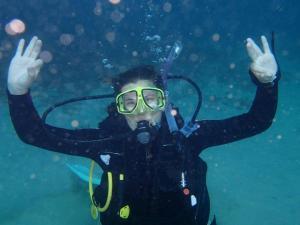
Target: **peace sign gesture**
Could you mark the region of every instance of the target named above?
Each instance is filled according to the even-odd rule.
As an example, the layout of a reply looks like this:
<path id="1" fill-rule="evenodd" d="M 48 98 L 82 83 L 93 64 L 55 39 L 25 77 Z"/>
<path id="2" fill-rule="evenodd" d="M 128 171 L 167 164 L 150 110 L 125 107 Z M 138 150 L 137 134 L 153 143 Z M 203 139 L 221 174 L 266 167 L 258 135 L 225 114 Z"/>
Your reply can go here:
<path id="1" fill-rule="evenodd" d="M 250 64 L 250 69 L 252 72 L 261 83 L 268 83 L 273 81 L 276 79 L 276 75 L 278 68 L 275 58 L 270 49 L 269 45 L 265 36 L 261 36 L 261 40 L 263 47 L 263 51 L 259 48 L 251 38 L 247 38 L 247 41 L 246 46 L 248 54 L 252 61 L 251 66 Z"/>
<path id="2" fill-rule="evenodd" d="M 18 45 L 15 55 L 11 61 L 9 68 L 8 75 L 8 89 L 11 94 L 16 95 L 21 95 L 27 93 L 32 84 L 37 78 L 40 70 L 44 62 L 40 59 L 37 59 L 40 53 L 42 45 L 42 41 L 37 38 L 38 37 L 33 37 L 26 49 L 23 51 L 25 43 L 25 39 L 21 39 Z"/>

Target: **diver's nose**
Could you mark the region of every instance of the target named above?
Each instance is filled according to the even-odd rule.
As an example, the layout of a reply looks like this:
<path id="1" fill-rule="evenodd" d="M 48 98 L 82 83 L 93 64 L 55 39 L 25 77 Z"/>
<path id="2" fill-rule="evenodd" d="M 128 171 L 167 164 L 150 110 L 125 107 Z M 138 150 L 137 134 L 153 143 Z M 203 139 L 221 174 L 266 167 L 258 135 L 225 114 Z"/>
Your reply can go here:
<path id="1" fill-rule="evenodd" d="M 141 114 L 145 113 L 146 111 L 146 107 L 145 103 L 141 100 L 140 100 L 138 109 L 138 113 Z"/>
<path id="2" fill-rule="evenodd" d="M 141 106 L 139 112 L 140 113 L 144 113 L 145 111 L 145 107 L 143 106 Z"/>

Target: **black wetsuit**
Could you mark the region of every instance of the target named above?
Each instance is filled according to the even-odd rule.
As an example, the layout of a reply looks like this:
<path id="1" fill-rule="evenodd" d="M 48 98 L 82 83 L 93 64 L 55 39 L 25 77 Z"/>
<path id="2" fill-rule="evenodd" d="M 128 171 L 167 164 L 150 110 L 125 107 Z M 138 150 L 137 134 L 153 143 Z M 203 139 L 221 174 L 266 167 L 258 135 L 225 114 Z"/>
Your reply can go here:
<path id="1" fill-rule="evenodd" d="M 183 139 L 182 143 L 187 153 L 187 182 L 190 192 L 186 196 L 180 186 L 180 176 L 182 168 L 182 157 L 176 148 L 176 142 L 169 133 L 167 124 L 164 117 L 158 134 L 151 143 L 146 146 L 138 143 L 133 136 L 126 136 L 117 140 L 112 140 L 103 142 L 95 140 L 120 134 L 131 132 L 123 116 L 109 116 L 100 123 L 99 129 L 86 129 L 70 130 L 58 128 L 43 124 L 32 102 L 30 94 L 16 96 L 8 94 L 11 118 L 17 133 L 21 140 L 31 145 L 57 152 L 90 158 L 96 161 L 104 171 L 104 176 L 96 192 L 97 198 L 103 205 L 106 199 L 107 189 L 107 179 L 106 172 L 111 171 L 113 175 L 113 196 L 108 210 L 101 215 L 101 221 L 103 225 L 114 225 L 118 224 L 141 225 L 207 225 L 210 207 L 206 183 L 206 174 L 207 168 L 206 164 L 198 155 L 206 148 L 239 140 L 255 135 L 267 129 L 271 124 L 275 114 L 277 105 L 277 92 L 278 84 L 276 80 L 273 86 L 258 85 L 255 98 L 248 113 L 222 120 L 205 120 L 197 122 L 200 127 L 188 138 Z M 128 205 L 131 213 L 127 219 L 120 219 L 118 212 L 123 205 Z M 121 172 L 125 175 L 125 180 L 121 183 L 118 179 Z M 106 156 L 110 157 L 108 161 Z"/>

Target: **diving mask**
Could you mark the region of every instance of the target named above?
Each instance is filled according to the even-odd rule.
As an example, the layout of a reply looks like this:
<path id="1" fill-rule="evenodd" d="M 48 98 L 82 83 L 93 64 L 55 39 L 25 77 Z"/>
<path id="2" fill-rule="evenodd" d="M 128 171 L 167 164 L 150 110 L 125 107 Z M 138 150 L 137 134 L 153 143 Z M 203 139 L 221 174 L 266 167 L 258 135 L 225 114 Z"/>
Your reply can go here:
<path id="1" fill-rule="evenodd" d="M 165 100 L 164 93 L 161 89 L 153 87 L 136 87 L 138 88 L 131 89 L 123 92 L 117 95 L 116 99 L 117 109 L 119 113 L 124 114 L 137 114 L 142 113 L 147 111 L 150 112 L 156 111 L 163 110 L 165 105 Z"/>

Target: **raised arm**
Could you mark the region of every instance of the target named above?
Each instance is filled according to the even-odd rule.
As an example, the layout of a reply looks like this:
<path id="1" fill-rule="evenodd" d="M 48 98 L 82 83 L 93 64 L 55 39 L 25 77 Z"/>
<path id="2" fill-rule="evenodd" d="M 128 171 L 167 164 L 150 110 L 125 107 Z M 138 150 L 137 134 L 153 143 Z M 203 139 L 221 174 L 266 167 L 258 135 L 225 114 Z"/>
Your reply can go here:
<path id="1" fill-rule="evenodd" d="M 30 42 L 25 51 L 23 53 L 24 43 L 23 38 L 19 43 L 16 53 L 11 62 L 8 74 L 8 99 L 11 118 L 16 131 L 21 140 L 28 144 L 49 150 L 68 154 L 84 156 L 92 158 L 96 155 L 97 151 L 100 151 L 106 147 L 109 142 L 95 141 L 103 138 L 104 134 L 103 130 L 95 129 L 67 130 L 67 129 L 58 128 L 44 124 L 34 107 L 30 94 L 29 89 L 38 76 L 40 69 L 43 64 L 42 60 L 37 58 L 41 50 L 42 42 L 35 36 Z"/>
<path id="2" fill-rule="evenodd" d="M 195 146 L 197 153 L 201 152 L 205 148 L 228 143 L 249 137 L 265 131 L 271 125 L 276 112 L 278 93 L 278 81 L 280 77 L 280 73 L 275 58 L 271 52 L 266 38 L 263 35 L 261 38 L 263 46 L 264 52 L 262 52 L 252 39 L 248 38 L 246 46 L 249 55 L 252 60 L 250 67 L 250 74 L 257 86 L 256 96 L 249 111 L 247 113 L 229 118 L 224 120 L 204 120 L 199 122 L 200 128 L 194 132 L 190 138 L 191 143 Z"/>

